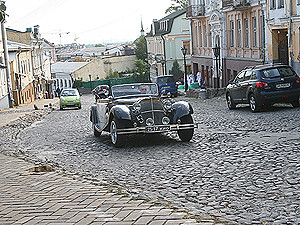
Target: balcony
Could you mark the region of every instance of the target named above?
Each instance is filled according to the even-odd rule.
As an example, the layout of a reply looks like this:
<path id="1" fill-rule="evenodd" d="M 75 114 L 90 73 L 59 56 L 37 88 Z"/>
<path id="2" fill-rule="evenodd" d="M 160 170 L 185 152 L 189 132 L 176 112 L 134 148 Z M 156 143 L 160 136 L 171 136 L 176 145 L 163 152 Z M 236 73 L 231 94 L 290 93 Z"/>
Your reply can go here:
<path id="1" fill-rule="evenodd" d="M 202 5 L 191 5 L 187 7 L 187 9 L 186 14 L 187 18 L 195 17 L 204 16 L 205 14 L 205 6 L 204 4 Z"/>
<path id="2" fill-rule="evenodd" d="M 249 0 L 238 0 L 234 2 L 234 8 L 238 10 L 241 10 L 246 9 L 250 7 L 250 3 Z"/>

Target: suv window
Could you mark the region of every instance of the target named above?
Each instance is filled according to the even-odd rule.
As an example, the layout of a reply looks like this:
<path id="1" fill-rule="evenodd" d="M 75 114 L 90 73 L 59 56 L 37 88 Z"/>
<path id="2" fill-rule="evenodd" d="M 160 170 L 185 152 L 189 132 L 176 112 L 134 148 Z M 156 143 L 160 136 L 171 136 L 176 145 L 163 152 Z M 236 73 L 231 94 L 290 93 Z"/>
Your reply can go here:
<path id="1" fill-rule="evenodd" d="M 257 75 L 255 71 L 253 71 L 253 72 L 250 79 L 253 80 L 257 79 Z"/>
<path id="2" fill-rule="evenodd" d="M 157 79 L 157 83 L 160 84 L 166 83 L 170 83 L 174 82 L 174 77 L 172 76 L 167 76 L 163 77 L 158 77 Z"/>
<path id="3" fill-rule="evenodd" d="M 280 67 L 278 68 L 272 68 L 264 70 L 262 70 L 262 77 L 265 78 L 269 79 L 281 77 L 287 77 L 294 76 L 296 75 L 294 71 L 289 67 Z"/>
<path id="4" fill-rule="evenodd" d="M 239 73 L 234 80 L 234 82 L 240 82 L 244 80 L 244 77 L 245 71 L 243 71 Z"/>
<path id="5" fill-rule="evenodd" d="M 252 73 L 253 73 L 250 69 L 249 71 L 246 71 L 244 79 L 246 81 L 250 79 Z"/>

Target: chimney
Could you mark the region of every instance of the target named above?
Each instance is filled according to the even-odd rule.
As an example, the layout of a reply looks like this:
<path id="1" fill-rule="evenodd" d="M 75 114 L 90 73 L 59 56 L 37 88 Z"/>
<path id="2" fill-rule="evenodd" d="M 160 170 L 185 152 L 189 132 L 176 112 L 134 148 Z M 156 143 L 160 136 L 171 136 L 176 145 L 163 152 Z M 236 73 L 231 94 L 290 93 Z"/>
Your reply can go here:
<path id="1" fill-rule="evenodd" d="M 32 32 L 32 28 L 30 27 L 28 28 L 26 28 L 26 32 Z"/>
<path id="2" fill-rule="evenodd" d="M 34 35 L 38 35 L 39 33 L 39 28 L 40 26 L 39 25 L 35 25 L 34 28 Z"/>

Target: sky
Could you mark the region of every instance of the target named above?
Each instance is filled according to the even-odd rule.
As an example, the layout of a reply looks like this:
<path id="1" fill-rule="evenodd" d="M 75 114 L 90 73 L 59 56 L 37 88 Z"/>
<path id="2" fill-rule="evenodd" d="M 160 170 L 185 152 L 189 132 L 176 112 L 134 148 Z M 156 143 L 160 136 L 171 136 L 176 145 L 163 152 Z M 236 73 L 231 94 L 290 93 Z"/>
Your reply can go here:
<path id="1" fill-rule="evenodd" d="M 39 24 L 41 36 L 51 42 L 58 44 L 74 43 L 76 38 L 76 43 L 85 44 L 110 43 L 133 41 L 140 36 L 141 24 L 142 19 L 145 32 L 149 32 L 153 19 L 160 19 L 166 16 L 165 11 L 172 4 L 172 0 L 86 0 L 82 1 L 78 0 L 6 0 L 7 14 L 5 26 L 9 28 L 21 31 L 27 31 L 25 29 Z"/>

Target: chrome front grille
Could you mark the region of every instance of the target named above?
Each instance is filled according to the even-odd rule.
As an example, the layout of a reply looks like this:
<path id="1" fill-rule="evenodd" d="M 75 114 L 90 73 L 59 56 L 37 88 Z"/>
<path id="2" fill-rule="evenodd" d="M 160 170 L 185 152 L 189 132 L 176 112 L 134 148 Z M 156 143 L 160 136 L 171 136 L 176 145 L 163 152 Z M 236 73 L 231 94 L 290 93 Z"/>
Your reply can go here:
<path id="1" fill-rule="evenodd" d="M 164 116 L 164 108 L 163 104 L 159 99 L 155 98 L 148 98 L 150 99 L 145 99 L 140 102 L 141 106 L 141 110 L 140 113 L 143 118 L 143 122 L 142 125 L 146 125 L 145 122 L 148 119 L 146 118 L 151 118 L 154 120 L 154 124 L 157 125 L 161 125 L 162 123 L 162 119 Z"/>

